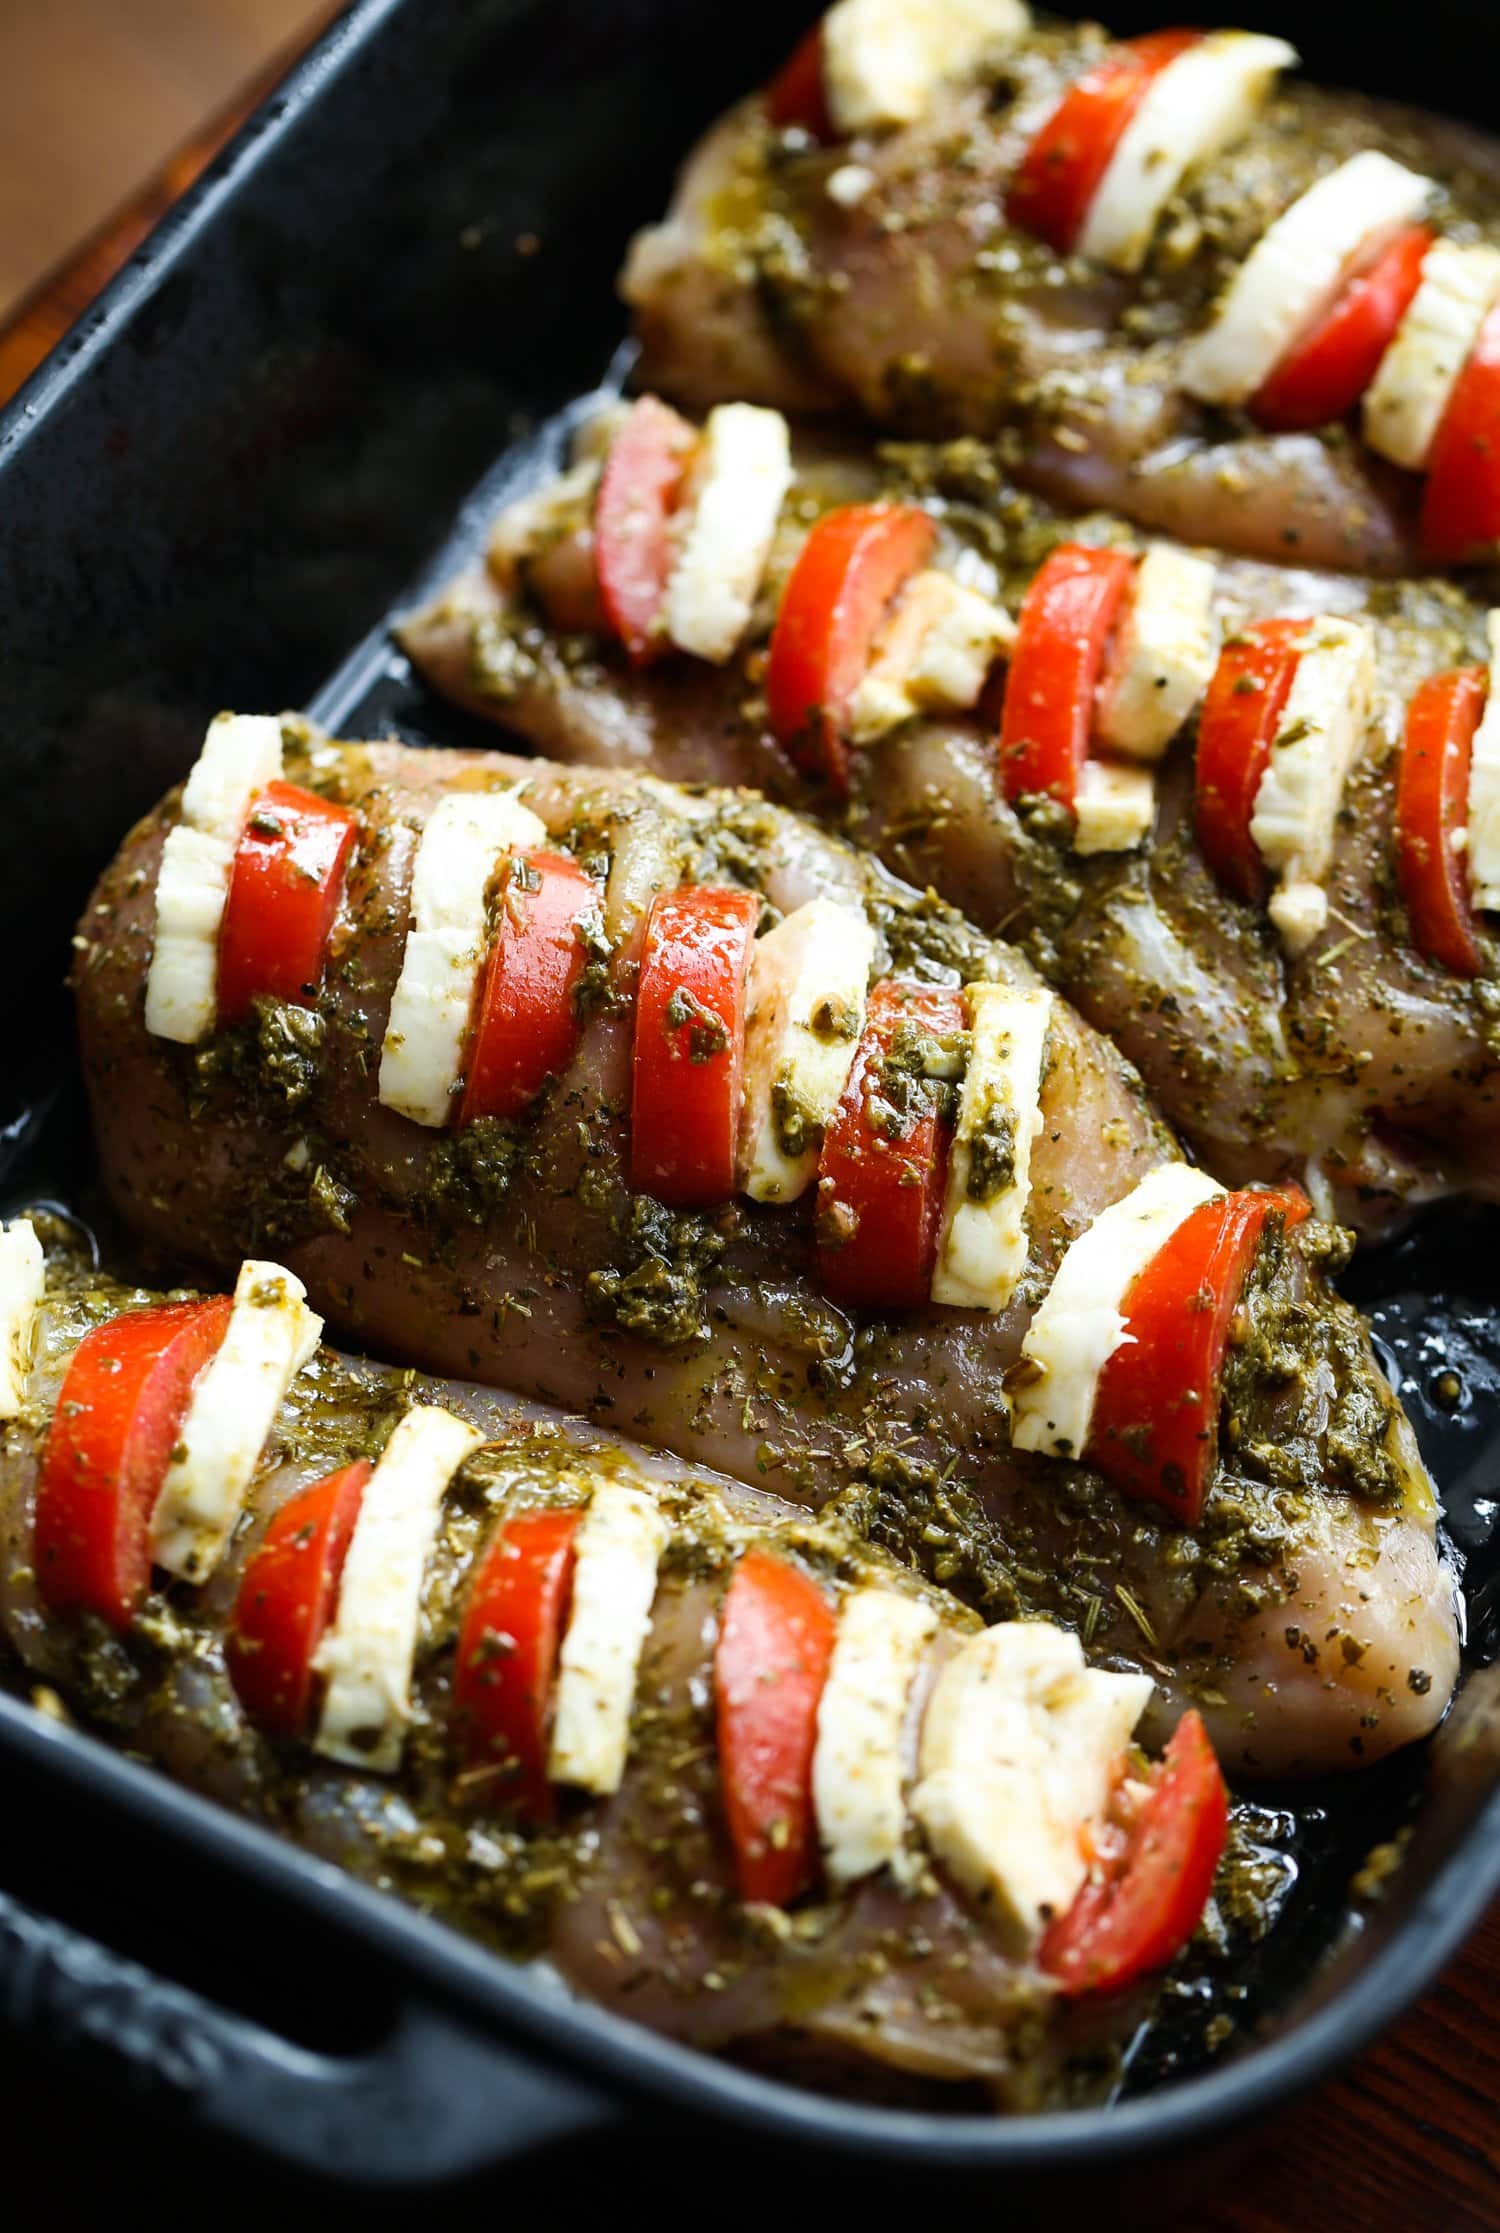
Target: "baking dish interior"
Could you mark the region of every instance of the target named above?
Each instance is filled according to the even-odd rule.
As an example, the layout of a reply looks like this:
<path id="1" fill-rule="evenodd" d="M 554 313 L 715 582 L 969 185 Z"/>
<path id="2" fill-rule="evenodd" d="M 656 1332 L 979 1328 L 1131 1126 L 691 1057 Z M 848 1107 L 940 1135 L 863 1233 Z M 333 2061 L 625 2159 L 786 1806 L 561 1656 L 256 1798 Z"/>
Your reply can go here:
<path id="1" fill-rule="evenodd" d="M 385 618 L 471 548 L 500 481 L 539 467 L 554 414 L 604 375 L 625 328 L 611 285 L 629 230 L 661 207 L 675 161 L 714 110 L 765 73 L 807 16 L 795 0 L 737 19 L 679 0 L 366 0 L 271 102 L 0 425 L 0 691 L 11 784 L 0 831 L 0 916 L 12 960 L 1 991 L 0 1182 L 9 1201 L 40 1194 L 88 1209 L 88 1159 L 62 982 L 74 914 L 124 830 L 187 765 L 212 711 L 306 705 L 343 732 L 478 742 L 480 733 L 420 690 L 385 635 Z M 1237 1997 L 1189 1967 L 1134 2055 L 1127 2092 L 1201 2071 L 1211 2014 L 1230 2012 L 1229 2063 L 1256 2039 L 1271 2083 L 1289 2083 L 1366 2032 L 1424 1980 L 1500 1877 L 1500 1727 L 1483 1669 L 1500 1644 L 1500 1565 L 1493 1529 L 1500 1447 L 1500 1219 L 1454 1211 L 1358 1265 L 1350 1286 L 1372 1312 L 1444 1493 L 1469 1600 L 1471 1680 L 1455 1716 L 1428 1751 L 1334 1790 L 1257 1793 L 1285 1895 L 1276 1929 L 1236 1973 Z M 359 1956 L 357 1918 L 345 1936 L 297 1920 L 298 1862 L 288 1854 L 279 1890 L 266 1872 L 244 1943 L 210 1924 L 185 1933 L 153 1886 L 161 1854 L 148 1835 L 123 1845 L 141 1896 L 104 1898 L 72 1864 L 96 1803 L 13 1761 L 23 1831 L 6 1862 L 14 1888 L 74 1906 L 79 1924 L 146 1960 L 330 2045 L 378 2031 L 396 1987 Z M 1294 30 L 1312 71 L 1455 110 L 1482 80 L 1464 65 L 1488 17 L 1480 0 L 1435 0 L 1417 51 L 1394 0 L 1360 10 L 1357 51 L 1343 9 L 1305 10 Z M 693 2078 L 687 2056 L 654 2048 L 641 2067 L 727 2114 L 790 2098 L 765 2080 Z M 279 1980 L 308 1962 L 331 1980 L 314 2016 L 289 2019 Z M 1233 2069 L 1199 2081 L 1207 2115 L 1246 2115 L 1251 2093 L 1209 2094 Z M 525 2002 L 526 1979 L 505 1977 L 488 2014 Z M 1250 6 L 1243 20 L 1284 30 L 1284 9 Z M 1148 27 L 1151 10 L 1113 8 L 1119 29 Z M 1365 1870 L 1368 1856 L 1396 1842 L 1399 1865 Z M 419 1971 L 420 1933 L 391 1954 Z M 1032 2144 L 990 2126 L 994 2150 Z"/>

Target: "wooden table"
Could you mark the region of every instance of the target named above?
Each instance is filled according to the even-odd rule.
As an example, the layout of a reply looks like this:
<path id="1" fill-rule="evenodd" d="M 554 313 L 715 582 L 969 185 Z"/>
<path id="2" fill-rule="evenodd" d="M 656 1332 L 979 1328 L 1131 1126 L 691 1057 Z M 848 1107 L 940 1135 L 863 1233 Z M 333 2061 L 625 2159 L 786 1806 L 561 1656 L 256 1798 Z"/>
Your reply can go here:
<path id="1" fill-rule="evenodd" d="M 1372 2233 L 1495 2233 L 1500 2227 L 1500 1910 L 1498 1903 L 1480 1932 L 1418 2009 L 1340 2080 L 1271 2125 L 1227 2192 L 1209 2201 L 1190 2221 L 1196 2233 L 1277 2233 L 1296 2225 Z M 0 403 L 27 377 L 268 89 L 260 85 L 170 163 L 140 199 L 91 240 L 0 329 Z M 121 2165 L 110 2149 L 78 2148 L 78 2119 L 60 2090 L 0 2059 L 0 2129 L 9 2128 L 8 2173 L 12 2193 L 25 2192 L 27 2159 L 46 2181 L 53 2227 L 96 2223 L 104 2201 L 118 2205 Z"/>

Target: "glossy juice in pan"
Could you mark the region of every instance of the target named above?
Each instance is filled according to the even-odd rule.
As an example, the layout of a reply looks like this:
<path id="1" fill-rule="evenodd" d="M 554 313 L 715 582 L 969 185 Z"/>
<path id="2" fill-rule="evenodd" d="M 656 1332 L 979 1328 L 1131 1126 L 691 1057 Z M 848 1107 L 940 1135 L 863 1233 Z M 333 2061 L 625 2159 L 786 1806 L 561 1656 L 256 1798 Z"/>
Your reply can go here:
<path id="1" fill-rule="evenodd" d="M 385 635 L 385 617 L 452 569 L 536 447 L 495 467 L 516 434 L 598 380 L 623 329 L 610 287 L 628 229 L 661 208 L 674 162 L 714 110 L 765 74 L 798 29 L 798 7 L 765 10 L 731 46 L 712 12 L 685 5 L 367 0 L 298 71 L 0 424 L 0 645 L 11 810 L 0 822 L 5 930 L 4 1191 L 87 1203 L 87 1167 L 60 986 L 73 914 L 122 830 L 190 761 L 205 716 L 223 705 L 306 705 L 338 730 L 475 742 L 475 731 L 416 687 Z M 345 2178 L 434 2179 L 630 2112 L 623 2151 L 662 2121 L 725 2119 L 764 2138 L 932 2174 L 1113 2185 L 1120 2161 L 1152 2154 L 1156 2203 L 1186 2146 L 1236 2126 L 1358 2044 L 1429 1977 L 1500 1879 L 1500 1724 L 1481 1665 L 1498 1639 L 1489 1501 L 1500 1465 L 1500 1334 L 1493 1223 L 1457 1215 L 1360 1264 L 1353 1282 L 1392 1351 L 1467 1567 L 1474 1678 L 1432 1749 L 1335 1790 L 1259 1793 L 1265 1844 L 1288 1894 L 1277 1929 L 1241 1972 L 1230 2046 L 1205 2068 L 1205 2004 L 1186 1988 L 1141 2041 L 1119 2106 L 1058 2119 L 940 2118 L 819 2098 L 691 2055 L 559 1998 L 533 1979 L 0 1694 L 9 1830 L 0 1916 L 0 2012 L 65 2055 L 120 2066 L 207 2126 Z M 1393 5 L 1363 16 L 1356 74 L 1371 88 L 1458 108 L 1482 11 L 1450 0 L 1427 15 L 1420 54 Z M 1405 1860 L 1377 1905 L 1360 1907 L 1347 1888 L 1370 1849 L 1413 1823 Z M 1355 75 L 1332 11 L 1295 29 L 1311 74 Z M 117 1859 L 107 1896 L 77 1860 L 87 1838 L 107 1835 Z M 1120 8 L 1117 29 L 1146 28 L 1143 10 Z M 1285 29 L 1258 6 L 1240 20 Z"/>

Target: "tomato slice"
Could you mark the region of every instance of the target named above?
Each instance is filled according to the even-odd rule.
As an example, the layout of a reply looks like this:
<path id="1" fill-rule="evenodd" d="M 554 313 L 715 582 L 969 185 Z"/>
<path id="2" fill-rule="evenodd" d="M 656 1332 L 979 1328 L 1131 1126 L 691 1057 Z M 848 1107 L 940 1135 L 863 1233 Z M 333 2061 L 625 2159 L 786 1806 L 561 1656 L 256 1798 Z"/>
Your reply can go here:
<path id="1" fill-rule="evenodd" d="M 1356 406 L 1372 379 L 1420 285 L 1423 262 L 1436 237 L 1426 226 L 1411 226 L 1398 233 L 1368 269 L 1352 277 L 1322 321 L 1281 360 L 1247 408 L 1260 424 L 1275 431 L 1309 430 L 1343 418 Z"/>
<path id="2" fill-rule="evenodd" d="M 1124 1334 L 1100 1373 L 1084 1457 L 1125 1494 L 1164 1504 L 1182 1525 L 1196 1525 L 1217 1457 L 1223 1368 L 1231 1327 L 1267 1221 L 1275 1213 L 1289 1227 L 1306 1219 L 1310 1205 L 1299 1189 L 1232 1192 L 1202 1204 L 1187 1217 L 1128 1288 L 1123 1304 Z"/>
<path id="3" fill-rule="evenodd" d="M 784 1560 L 752 1548 L 739 1560 L 725 1597 L 714 1666 L 718 1752 L 725 1808 L 742 1899 L 786 1906 L 814 1882 L 818 1868 L 818 1846 L 812 1794 L 812 1773 L 819 1707 L 835 1639 L 836 1615 L 824 1594 L 808 1576 Z"/>
<path id="4" fill-rule="evenodd" d="M 493 1783 L 533 1821 L 551 1820 L 555 1798 L 547 1774 L 551 1700 L 557 1660 L 570 1604 L 581 1509 L 523 1514 L 509 1521 L 495 1534 L 473 1578 L 457 1646 L 452 1700 L 470 1765 L 495 1771 Z"/>
<path id="5" fill-rule="evenodd" d="M 1051 1925 L 1040 1950 L 1040 1963 L 1067 1996 L 1119 1991 L 1142 1976 L 1166 1967 L 1186 1945 L 1200 1921 L 1227 1838 L 1228 1792 L 1199 1712 L 1190 1709 L 1178 1724 L 1116 1866 L 1085 1884 L 1069 1910 Z"/>
<path id="6" fill-rule="evenodd" d="M 904 583 L 928 561 L 937 535 L 931 516 L 911 505 L 863 504 L 840 507 L 826 514 L 812 529 L 787 582 L 770 642 L 766 687 L 771 726 L 778 739 L 800 762 L 844 792 L 848 785 L 847 717 L 850 702 L 871 661 L 874 644 L 892 602 Z"/>
<path id="7" fill-rule="evenodd" d="M 1426 552 L 1435 559 L 1452 562 L 1492 558 L 1500 544 L 1500 307 L 1490 313 L 1453 392 L 1439 427 L 1428 463 L 1421 522 L 1421 541 Z"/>
<path id="8" fill-rule="evenodd" d="M 326 949 L 358 827 L 355 814 L 297 786 L 275 780 L 255 797 L 237 848 L 220 931 L 217 966 L 218 1020 L 222 1028 L 243 1020 L 257 994 L 310 1006 L 322 977 Z"/>
<path id="9" fill-rule="evenodd" d="M 581 1031 L 572 996 L 588 957 L 580 930 L 599 905 L 598 888 L 571 859 L 541 850 L 512 855 L 497 935 L 487 961 L 459 1119 L 462 1126 L 481 1116 L 508 1118 L 522 1114 L 550 1078 L 565 1070 L 572 1058 Z"/>
<path id="10" fill-rule="evenodd" d="M 805 34 L 768 85 L 764 96 L 767 119 L 779 130 L 798 126 L 821 143 L 836 137 L 828 110 L 824 77 L 822 23 L 817 24 Z"/>
<path id="11" fill-rule="evenodd" d="M 653 899 L 645 928 L 636 1005 L 632 1123 L 632 1186 L 674 1207 L 704 1207 L 731 1197 L 735 1189 L 737 1133 L 742 1092 L 747 974 L 760 905 L 757 895 L 738 890 L 688 886 Z"/>
<path id="12" fill-rule="evenodd" d="M 290 1739 L 302 1735 L 309 1723 L 315 1675 L 313 1661 L 323 1635 L 334 1613 L 347 1552 L 372 1467 L 360 1460 L 314 1482 L 289 1498 L 274 1516 L 244 1572 L 225 1646 L 226 1664 L 238 1696 L 249 1717 L 268 1734 Z"/>
<path id="13" fill-rule="evenodd" d="M 871 990 L 865 1025 L 843 1096 L 825 1135 L 819 1166 L 816 1229 L 820 1278 L 830 1298 L 863 1308 L 918 1308 L 930 1302 L 952 1129 L 909 1068 L 924 1047 L 965 1030 L 966 1012 L 958 991 L 886 981 Z"/>
<path id="14" fill-rule="evenodd" d="M 1485 709 L 1489 679 L 1486 668 L 1476 667 L 1442 673 L 1423 684 L 1409 706 L 1398 778 L 1396 807 L 1397 869 L 1414 945 L 1426 956 L 1458 976 L 1476 977 L 1482 966 L 1464 858 L 1454 850 L 1453 835 L 1466 825 L 1473 742 Z"/>
<path id="15" fill-rule="evenodd" d="M 223 1340 L 232 1305 L 227 1296 L 202 1301 L 161 1305 L 125 1313 L 85 1335 L 67 1368 L 42 1460 L 35 1517 L 36 1570 L 41 1593 L 55 1609 L 94 1612 L 116 1628 L 127 1629 L 151 1582 L 150 1522 L 196 1380 Z"/>
<path id="16" fill-rule="evenodd" d="M 1296 672 L 1306 620 L 1274 619 L 1253 624 L 1224 646 L 1205 697 L 1199 721 L 1195 775 L 1195 824 L 1199 845 L 1210 867 L 1225 887 L 1242 900 L 1255 903 L 1264 896 L 1265 874 L 1251 831 L 1255 800 Z"/>
<path id="17" fill-rule="evenodd" d="M 644 665 L 670 648 L 659 623 L 675 552 L 670 523 L 681 498 L 687 470 L 698 436 L 689 422 L 652 395 L 637 398 L 607 453 L 601 473 L 594 509 L 594 549 L 601 601 L 609 624 L 635 664 Z"/>
<path id="18" fill-rule="evenodd" d="M 1204 36 L 1196 30 L 1169 30 L 1117 43 L 1072 85 L 1027 148 L 1010 189 L 1006 211 L 1012 223 L 1040 237 L 1061 254 L 1071 254 L 1116 147 L 1152 83 L 1170 63 Z"/>
<path id="19" fill-rule="evenodd" d="M 1080 772 L 1088 753 L 1098 686 L 1119 608 L 1135 572 L 1136 559 L 1122 551 L 1064 543 L 1053 550 L 1033 580 L 1021 605 L 1005 690 L 1000 731 L 1000 774 L 1007 799 L 1046 794 L 1073 810 Z"/>

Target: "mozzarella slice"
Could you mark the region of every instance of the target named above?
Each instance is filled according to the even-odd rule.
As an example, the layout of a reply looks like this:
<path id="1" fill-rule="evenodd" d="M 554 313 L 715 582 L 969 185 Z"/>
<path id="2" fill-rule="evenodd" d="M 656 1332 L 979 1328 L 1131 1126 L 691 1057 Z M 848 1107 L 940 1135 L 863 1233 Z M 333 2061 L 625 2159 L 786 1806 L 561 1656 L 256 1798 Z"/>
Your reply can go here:
<path id="1" fill-rule="evenodd" d="M 1164 542 L 1149 547 L 1139 565 L 1098 700 L 1094 730 L 1101 744 L 1136 760 L 1154 762 L 1160 758 L 1200 702 L 1211 679 L 1218 652 L 1213 603 L 1217 569 L 1208 561 Z"/>
<path id="2" fill-rule="evenodd" d="M 1101 1819 L 1130 1736 L 1153 1691 L 1149 1677 L 1088 1670 L 1078 1638 L 1047 1623 L 1002 1624 L 970 1639 L 943 1670 L 927 1707 L 920 1745 L 920 1776 L 911 1807 L 936 1855 L 967 1890 L 981 1899 L 1019 1952 L 1033 1951 L 1051 1919 L 1070 1907 L 1087 1877 L 1082 1830 Z"/>
<path id="3" fill-rule="evenodd" d="M 1005 609 L 948 573 L 929 568 L 915 575 L 903 591 L 874 658 L 850 702 L 851 733 L 856 744 L 866 744 L 919 713 L 966 710 L 977 704 L 995 659 L 1010 652 L 1016 630 Z"/>
<path id="4" fill-rule="evenodd" d="M 1398 230 L 1421 214 L 1431 194 L 1431 182 L 1375 150 L 1365 150 L 1314 184 L 1267 229 L 1236 274 L 1207 329 L 1185 350 L 1179 375 L 1186 390 L 1203 401 L 1225 405 L 1242 404 L 1257 392 L 1286 353 L 1331 306 L 1352 272 L 1379 253 Z"/>
<path id="5" fill-rule="evenodd" d="M 305 1289 L 294 1275 L 274 1263 L 250 1260 L 241 1265 L 224 1342 L 198 1378 L 152 1519 L 151 1540 L 153 1563 L 185 1579 L 200 1583 L 215 1569 L 235 1527 L 279 1409 L 294 1377 L 316 1352 L 323 1320 L 305 1306 Z"/>
<path id="6" fill-rule="evenodd" d="M 617 1791 L 623 1779 L 639 1662 L 650 1621 L 659 1560 L 668 1534 L 667 1520 L 646 1490 L 611 1481 L 600 1481 L 578 1534 L 571 1612 L 559 1655 L 548 1771 L 550 1778 L 603 1796 Z"/>
<path id="7" fill-rule="evenodd" d="M 165 839 L 158 875 L 154 942 L 146 979 L 145 1020 L 148 1033 L 180 1043 L 193 1044 L 211 1034 L 216 1020 L 218 939 L 237 846 L 254 796 L 282 774 L 282 726 L 275 717 L 223 714 L 211 721 L 199 756 L 183 790 L 180 820 Z"/>
<path id="8" fill-rule="evenodd" d="M 788 425 L 780 413 L 750 404 L 721 404 L 709 413 L 690 477 L 680 541 L 665 595 L 664 621 L 667 634 L 682 650 L 718 664 L 729 660 L 748 627 L 792 473 Z"/>
<path id="9" fill-rule="evenodd" d="M 1425 466 L 1450 399 L 1489 314 L 1500 295 L 1500 250 L 1482 245 L 1463 246 L 1439 239 L 1424 257 L 1420 284 L 1364 398 L 1363 429 L 1370 446 L 1396 464 L 1417 472 Z"/>
<path id="10" fill-rule="evenodd" d="M 1075 803 L 1074 850 L 1081 855 L 1126 851 L 1145 841 L 1154 829 L 1156 800 L 1154 780 L 1149 767 L 1091 757 L 1080 768 Z"/>
<path id="11" fill-rule="evenodd" d="M 1138 270 L 1147 256 L 1160 216 L 1188 170 L 1224 150 L 1248 131 L 1281 71 L 1297 65 L 1297 51 L 1280 38 L 1229 30 L 1211 33 L 1176 58 L 1151 83 L 1116 146 L 1091 203 L 1077 246 L 1080 255 L 1126 273 Z"/>
<path id="12" fill-rule="evenodd" d="M 1331 860 L 1337 818 L 1348 773 L 1363 748 L 1375 683 L 1374 635 L 1365 623 L 1320 617 L 1305 638 L 1283 716 L 1254 802 L 1250 834 L 1277 883 L 1268 910 L 1290 952 L 1299 953 L 1325 926 L 1329 906 L 1323 885 Z"/>
<path id="13" fill-rule="evenodd" d="M 31 1221 L 24 1218 L 0 1227 L 0 1421 L 18 1418 L 25 1406 L 35 1325 L 45 1289 L 45 1255 Z"/>
<path id="14" fill-rule="evenodd" d="M 400 1418 L 365 1488 L 343 1570 L 335 1619 L 325 1632 L 313 1663 L 326 1682 L 314 1749 L 323 1757 L 386 1774 L 399 1768 L 404 1737 L 411 1718 L 410 1685 L 419 1628 L 424 1573 L 438 1529 L 444 1495 L 457 1470 L 484 1438 L 478 1429 L 439 1407 L 415 1406 Z"/>
<path id="15" fill-rule="evenodd" d="M 904 1735 L 911 1689 L 919 1664 L 938 1626 L 935 1611 L 915 1599 L 876 1587 L 853 1590 L 844 1602 L 818 1716 L 812 1775 L 814 1808 L 830 1883 L 839 1888 L 901 1860 L 906 1825 Z"/>
<path id="16" fill-rule="evenodd" d="M 910 123 L 920 117 L 940 84 L 971 69 L 989 50 L 1009 44 L 1030 29 L 1030 11 L 1020 0 L 840 0 L 823 18 L 822 41 L 824 83 L 830 118 L 840 135 Z"/>
<path id="17" fill-rule="evenodd" d="M 1473 905 L 1481 911 L 1500 912 L 1500 610 L 1493 610 L 1487 615 L 1490 646 L 1490 683 L 1485 712 L 1474 737 L 1467 806 L 1466 858 Z"/>
<path id="18" fill-rule="evenodd" d="M 754 943 L 748 993 L 740 1151 L 743 1190 L 756 1200 L 781 1202 L 797 1198 L 814 1178 L 823 1134 L 847 1082 L 864 1019 L 867 987 L 875 953 L 875 934 L 862 912 L 822 897 L 805 903 Z"/>
<path id="19" fill-rule="evenodd" d="M 1051 1287 L 1021 1344 L 1022 1372 L 1013 1394 L 1012 1442 L 1016 1448 L 1067 1457 L 1079 1457 L 1087 1442 L 1100 1372 L 1125 1335 L 1124 1300 L 1133 1282 L 1192 1211 L 1225 1191 L 1219 1184 L 1191 1166 L 1175 1162 L 1152 1171 L 1124 1198 L 1102 1212 L 1066 1250 Z"/>
<path id="20" fill-rule="evenodd" d="M 1031 1148 L 1041 1123 L 1039 1099 L 1053 998 L 1049 993 L 977 982 L 966 989 L 972 1039 L 951 1155 L 932 1291 L 935 1303 L 997 1311 L 1008 1305 L 1027 1263 Z M 1008 1150 L 1009 1170 L 994 1167 Z"/>
<path id="21" fill-rule="evenodd" d="M 545 826 L 512 792 L 445 795 L 428 819 L 418 845 L 412 875 L 409 928 L 382 1049 L 378 1096 L 381 1103 L 426 1126 L 443 1126 L 450 1117 L 488 938 L 487 893 L 503 855 L 542 844 Z"/>

